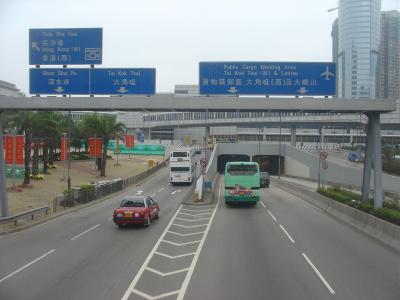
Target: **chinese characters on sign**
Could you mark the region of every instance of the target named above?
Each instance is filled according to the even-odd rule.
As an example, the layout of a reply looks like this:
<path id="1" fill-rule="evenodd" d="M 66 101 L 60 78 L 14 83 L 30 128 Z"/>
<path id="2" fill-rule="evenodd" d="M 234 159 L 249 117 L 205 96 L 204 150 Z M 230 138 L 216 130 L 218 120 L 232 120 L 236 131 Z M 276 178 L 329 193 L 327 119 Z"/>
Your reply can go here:
<path id="1" fill-rule="evenodd" d="M 76 95 L 99 94 L 142 94 L 149 95 L 155 93 L 155 69 L 149 68 L 125 69 L 106 69 L 96 68 L 98 69 L 58 68 L 47 69 L 39 68 L 30 69 L 30 94 L 55 94 L 64 95 L 72 94 Z"/>
<path id="2" fill-rule="evenodd" d="M 335 63 L 309 63 L 287 62 L 201 62 L 199 83 L 200 87 L 200 94 L 226 94 L 271 95 L 314 95 L 327 96 L 335 94 L 336 86 L 335 72 L 336 68 Z"/>
<path id="3" fill-rule="evenodd" d="M 102 64 L 102 28 L 74 28 L 64 29 L 30 29 L 29 34 L 29 63 L 32 65 L 53 65 L 57 64 L 61 65 L 74 64 Z"/>
<path id="4" fill-rule="evenodd" d="M 60 159 L 61 161 L 65 161 L 67 159 L 68 151 L 67 153 L 68 145 L 68 138 L 62 137 L 61 138 L 61 143 L 60 148 L 61 152 L 60 155 Z"/>

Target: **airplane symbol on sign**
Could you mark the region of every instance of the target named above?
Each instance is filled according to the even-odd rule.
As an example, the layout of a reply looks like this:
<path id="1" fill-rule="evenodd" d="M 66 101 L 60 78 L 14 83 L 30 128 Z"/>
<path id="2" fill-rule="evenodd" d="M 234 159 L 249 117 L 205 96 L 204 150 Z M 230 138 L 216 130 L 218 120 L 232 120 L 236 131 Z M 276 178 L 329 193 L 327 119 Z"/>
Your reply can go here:
<path id="1" fill-rule="evenodd" d="M 323 73 L 319 75 L 321 76 L 325 76 L 325 80 L 330 80 L 330 76 L 334 77 L 335 75 L 329 71 L 329 66 L 326 66 L 326 71 Z"/>

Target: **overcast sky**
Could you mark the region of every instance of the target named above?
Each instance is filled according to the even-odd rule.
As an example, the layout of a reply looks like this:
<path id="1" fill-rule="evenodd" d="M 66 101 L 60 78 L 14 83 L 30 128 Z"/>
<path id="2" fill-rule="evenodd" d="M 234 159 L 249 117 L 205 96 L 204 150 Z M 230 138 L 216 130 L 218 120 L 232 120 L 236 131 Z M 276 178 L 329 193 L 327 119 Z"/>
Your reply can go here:
<path id="1" fill-rule="evenodd" d="M 327 10 L 337 6 L 338 0 L 98 0 L 0 0 L 0 80 L 11 82 L 26 93 L 28 92 L 28 28 L 60 28 L 103 27 L 103 63 L 101 67 L 155 67 L 157 71 L 157 92 L 172 92 L 175 84 L 198 84 L 198 62 L 203 61 L 222 61 L 235 60 L 258 61 L 331 61 L 331 25 L 337 14 L 337 10 L 328 14 Z M 400 0 L 382 0 L 382 10 L 400 9 Z"/>

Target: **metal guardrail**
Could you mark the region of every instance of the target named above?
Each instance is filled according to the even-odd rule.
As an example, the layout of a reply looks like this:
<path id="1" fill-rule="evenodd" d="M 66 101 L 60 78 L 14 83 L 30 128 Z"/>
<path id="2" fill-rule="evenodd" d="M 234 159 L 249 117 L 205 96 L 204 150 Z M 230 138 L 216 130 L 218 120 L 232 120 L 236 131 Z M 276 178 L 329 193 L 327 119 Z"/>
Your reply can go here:
<path id="1" fill-rule="evenodd" d="M 45 214 L 48 214 L 50 207 L 51 206 L 48 205 L 44 206 L 27 211 L 12 216 L 1 218 L 0 219 L 0 223 L 3 224 L 13 222 L 16 227 L 17 225 L 18 220 L 23 219 L 29 217 L 31 217 L 32 221 L 34 219 L 34 215 L 41 212 L 45 212 Z"/>
<path id="2" fill-rule="evenodd" d="M 138 183 L 145 179 L 160 169 L 166 166 L 166 161 L 158 164 L 154 167 L 136 175 L 129 177 L 125 179 L 115 179 L 108 182 L 105 182 L 99 185 L 93 185 L 93 187 L 82 190 L 73 190 L 69 193 L 55 197 L 53 200 L 53 212 L 56 212 L 58 206 L 68 207 L 72 207 L 76 204 L 81 204 L 89 202 L 122 190 L 130 186 Z"/>

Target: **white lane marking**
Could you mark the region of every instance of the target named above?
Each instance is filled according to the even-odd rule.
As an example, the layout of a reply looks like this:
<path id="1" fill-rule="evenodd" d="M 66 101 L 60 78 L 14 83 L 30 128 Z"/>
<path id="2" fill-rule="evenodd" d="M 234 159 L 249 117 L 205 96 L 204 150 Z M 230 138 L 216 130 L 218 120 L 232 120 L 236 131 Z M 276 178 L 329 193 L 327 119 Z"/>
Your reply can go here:
<path id="1" fill-rule="evenodd" d="M 98 227 L 99 226 L 101 225 L 99 224 L 96 225 L 90 228 L 76 236 L 72 238 L 71 237 L 71 241 L 76 239 L 81 236 Z"/>
<path id="2" fill-rule="evenodd" d="M 181 287 L 181 291 L 178 295 L 177 300 L 183 300 L 191 278 L 192 276 L 198 260 L 202 249 L 214 218 L 218 208 L 219 200 L 220 202 L 221 187 L 222 181 L 220 181 L 218 197 L 218 200 L 213 213 L 209 222 L 206 229 L 201 241 L 197 248 L 196 253 L 191 264 L 187 273 L 184 281 Z"/>
<path id="3" fill-rule="evenodd" d="M 264 210 L 266 208 L 265 204 L 261 201 L 258 202 L 264 207 Z"/>
<path id="4" fill-rule="evenodd" d="M 213 209 L 198 210 L 193 210 L 182 208 L 181 211 L 185 210 L 184 211 L 196 212 L 200 212 L 213 211 Z"/>
<path id="5" fill-rule="evenodd" d="M 187 226 L 179 224 L 174 223 L 171 225 L 185 228 L 190 228 L 199 227 L 206 226 L 209 224 L 203 224 L 195 225 Z"/>
<path id="6" fill-rule="evenodd" d="M 209 220 L 209 218 L 205 218 L 193 219 L 176 218 L 176 220 L 179 220 L 191 222 L 203 220 Z"/>
<path id="7" fill-rule="evenodd" d="M 201 240 L 194 241 L 183 243 L 177 243 L 167 240 L 162 240 L 162 242 L 170 244 L 176 246 L 183 246 L 187 245 L 194 244 L 201 242 Z"/>
<path id="8" fill-rule="evenodd" d="M 177 190 L 178 193 L 182 192 L 182 190 Z"/>
<path id="9" fill-rule="evenodd" d="M 183 257 L 195 255 L 196 252 L 193 252 L 180 255 L 173 256 L 160 252 L 157 251 L 153 253 L 170 259 L 182 258 Z"/>
<path id="10" fill-rule="evenodd" d="M 132 292 L 148 300 L 155 300 L 168 297 L 174 295 L 178 294 L 180 291 L 181 290 L 177 290 L 172 292 L 165 293 L 154 297 L 147 294 L 141 291 L 134 289 L 133 288 Z"/>
<path id="11" fill-rule="evenodd" d="M 149 254 L 134 278 L 130 285 L 121 299 L 122 300 L 127 300 L 130 296 L 132 292 L 136 292 L 135 293 L 140 295 L 137 290 L 134 289 L 134 288 L 145 270 L 146 267 L 153 256 L 155 251 L 157 249 L 164 238 L 168 230 L 173 223 L 175 218 L 178 214 L 182 206 L 183 205 L 180 205 L 173 217 L 171 219 L 169 223 Z M 176 292 L 179 293 L 179 291 Z"/>
<path id="12" fill-rule="evenodd" d="M 292 243 L 296 243 L 295 242 L 293 239 L 282 225 L 280 225 L 280 227 L 284 232 L 289 239 Z"/>
<path id="13" fill-rule="evenodd" d="M 171 192 L 171 195 L 173 195 L 178 191 L 174 190 L 176 191 Z"/>
<path id="14" fill-rule="evenodd" d="M 186 272 L 190 269 L 188 268 L 186 268 L 178 270 L 165 273 L 162 272 L 152 268 L 148 267 L 146 267 L 146 270 L 156 274 L 160 276 L 164 277 L 177 274 L 184 272 Z"/>
<path id="15" fill-rule="evenodd" d="M 0 278 L 0 283 L 15 275 L 16 274 L 32 265 L 55 251 L 57 250 L 53 249 L 49 251 L 36 259 L 32 261 L 20 268 L 8 275 L 1 279 Z"/>
<path id="16" fill-rule="evenodd" d="M 184 234 L 172 231 L 168 231 L 168 233 L 177 235 L 182 236 L 188 236 L 200 234 L 203 234 L 205 231 L 190 233 Z"/>
<path id="17" fill-rule="evenodd" d="M 302 201 L 303 203 L 311 207 L 320 211 L 324 211 L 323 210 L 315 206 L 300 198 L 290 193 L 285 190 L 282 189 L 278 187 L 276 188 L 279 189 L 284 192 L 290 196 L 294 199 Z"/>
<path id="18" fill-rule="evenodd" d="M 207 215 L 211 215 L 213 213 L 208 213 L 194 214 L 189 214 L 180 212 L 179 215 L 184 215 L 196 217 L 197 216 Z"/>
<path id="19" fill-rule="evenodd" d="M 144 192 L 142 190 L 138 190 L 137 193 L 137 195 L 140 195 Z"/>
<path id="20" fill-rule="evenodd" d="M 160 192 L 164 190 L 165 188 L 166 187 L 163 187 L 157 191 Z"/>
<path id="21" fill-rule="evenodd" d="M 277 218 L 274 216 L 270 210 L 268 210 L 268 212 L 274 221 L 277 222 Z"/>
<path id="22" fill-rule="evenodd" d="M 331 294 L 335 294 L 335 291 L 333 289 L 325 279 L 319 271 L 314 265 L 311 261 L 307 256 L 305 253 L 302 253 L 303 256 L 307 262 L 312 268 L 329 291 Z"/>

